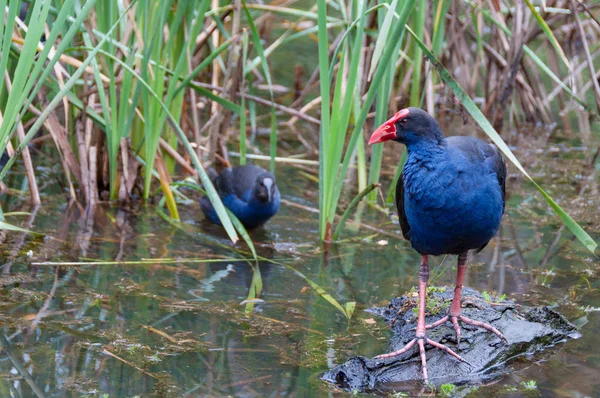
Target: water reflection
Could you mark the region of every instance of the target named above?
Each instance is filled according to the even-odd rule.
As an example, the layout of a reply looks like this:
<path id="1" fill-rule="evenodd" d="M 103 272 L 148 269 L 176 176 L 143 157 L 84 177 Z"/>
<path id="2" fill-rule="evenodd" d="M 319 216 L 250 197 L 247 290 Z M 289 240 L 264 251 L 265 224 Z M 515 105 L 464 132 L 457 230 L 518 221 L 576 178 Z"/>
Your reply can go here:
<path id="1" fill-rule="evenodd" d="M 331 245 L 326 256 L 317 240 L 317 215 L 305 209 L 315 206 L 315 198 L 304 198 L 296 187 L 308 188 L 296 171 L 283 168 L 281 182 L 284 199 L 300 206 L 287 206 L 263 229 L 252 234 L 262 261 L 249 261 L 244 245 L 231 246 L 219 228 L 201 223 L 198 205 L 182 206 L 182 224 L 168 224 L 153 207 L 125 210 L 99 205 L 92 211 L 64 204 L 61 196 L 48 196 L 42 209 L 30 209 L 14 198 L 2 204 L 5 211 L 29 211 L 19 224 L 48 234 L 43 238 L 21 233 L 1 234 L 1 315 L 0 396 L 70 396 L 93 395 L 128 396 L 153 393 L 159 396 L 312 396 L 332 391 L 317 378 L 322 371 L 355 355 L 371 356 L 386 351 L 389 327 L 362 310 L 375 305 L 384 305 L 391 297 L 405 292 L 416 284 L 419 257 L 400 236 L 397 226 L 389 222 L 388 215 L 361 205 L 359 216 L 343 233 L 343 243 Z M 600 386 L 591 381 L 600 368 L 598 327 L 600 302 L 598 262 L 560 226 L 532 189 L 512 179 L 512 194 L 500 235 L 481 253 L 474 255 L 467 270 L 466 284 L 476 289 L 517 299 L 521 304 L 549 304 L 583 326 L 583 338 L 560 347 L 553 355 L 525 359 L 516 370 L 485 389 L 487 396 L 502 395 L 512 386 L 534 379 L 542 396 L 567 395 L 572 389 L 585 396 L 600 396 Z M 432 259 L 432 284 L 453 285 L 455 257 Z M 350 320 L 323 292 L 345 309 L 346 303 L 357 303 Z M 578 196 L 579 190 L 565 190 L 565 198 Z"/>

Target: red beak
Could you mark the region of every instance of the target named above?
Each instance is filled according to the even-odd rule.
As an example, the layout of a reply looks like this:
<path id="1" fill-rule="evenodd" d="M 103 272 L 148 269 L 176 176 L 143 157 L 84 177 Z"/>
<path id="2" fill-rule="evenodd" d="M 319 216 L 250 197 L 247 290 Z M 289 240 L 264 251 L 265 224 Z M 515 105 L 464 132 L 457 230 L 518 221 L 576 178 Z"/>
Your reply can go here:
<path id="1" fill-rule="evenodd" d="M 391 118 L 375 130 L 371 136 L 368 142 L 369 145 L 380 143 L 387 141 L 392 140 L 396 138 L 396 132 L 395 123 L 399 120 L 407 116 L 410 110 L 407 109 L 403 109 L 398 112 Z"/>

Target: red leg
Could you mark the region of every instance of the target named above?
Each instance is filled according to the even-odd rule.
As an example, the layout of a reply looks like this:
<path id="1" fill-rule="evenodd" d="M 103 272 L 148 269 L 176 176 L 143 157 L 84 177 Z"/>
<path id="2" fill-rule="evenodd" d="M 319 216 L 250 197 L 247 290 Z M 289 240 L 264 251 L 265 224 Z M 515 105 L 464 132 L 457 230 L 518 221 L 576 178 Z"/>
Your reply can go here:
<path id="1" fill-rule="evenodd" d="M 483 328 L 497 335 L 502 341 L 507 342 L 506 338 L 495 328 L 492 325 L 471 319 L 461 315 L 461 310 L 460 299 L 462 290 L 467 258 L 467 254 L 466 252 L 459 255 L 457 261 L 457 280 L 452 303 L 450 307 L 449 314 L 441 319 L 430 325 L 425 328 L 430 329 L 436 327 L 450 320 L 452 323 L 456 333 L 457 341 L 457 345 L 460 341 L 461 331 L 458 322 L 459 321 L 478 327 Z"/>
<path id="2" fill-rule="evenodd" d="M 428 260 L 427 255 L 423 255 L 422 258 L 419 273 L 419 301 L 418 318 L 415 338 L 399 350 L 390 353 L 377 356 L 374 358 L 380 359 L 393 357 L 404 353 L 411 349 L 417 343 L 419 348 L 422 365 L 422 372 L 425 383 L 428 383 L 428 377 L 426 361 L 425 342 L 446 352 L 464 363 L 464 359 L 447 347 L 441 344 L 431 340 L 426 337 L 426 330 L 425 317 L 427 284 L 429 277 Z"/>

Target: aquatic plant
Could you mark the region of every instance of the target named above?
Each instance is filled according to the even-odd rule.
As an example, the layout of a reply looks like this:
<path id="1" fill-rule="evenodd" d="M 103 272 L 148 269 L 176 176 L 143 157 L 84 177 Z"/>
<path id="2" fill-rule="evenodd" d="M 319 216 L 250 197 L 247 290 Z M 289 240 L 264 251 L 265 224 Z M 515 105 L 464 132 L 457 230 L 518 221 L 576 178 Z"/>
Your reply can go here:
<path id="1" fill-rule="evenodd" d="M 251 159 L 267 159 L 272 171 L 278 161 L 293 164 L 313 162 L 318 151 L 320 208 L 319 235 L 325 242 L 338 238 L 359 197 L 376 202 L 378 190 L 365 191 L 381 180 L 383 148 L 377 144 L 369 154 L 364 147 L 364 134 L 401 106 L 421 106 L 441 117 L 451 112 L 474 120 L 526 177 L 530 177 L 502 139 L 519 124 L 534 122 L 552 124 L 560 113 L 566 124 L 577 122 L 582 131 L 591 132 L 590 118 L 600 110 L 600 88 L 594 78 L 598 54 L 588 37 L 598 34 L 597 7 L 561 0 L 549 7 L 537 7 L 532 2 L 484 5 L 468 0 L 457 3 L 435 0 L 430 8 L 420 1 L 320 1 L 312 7 L 253 4 L 240 0 L 222 3 L 200 0 L 187 2 L 127 1 L 85 2 L 0 1 L 6 10 L 2 26 L 0 71 L 4 77 L 0 85 L 0 152 L 17 150 L 0 172 L 2 185 L 12 165 L 22 157 L 32 204 L 41 203 L 29 143 L 60 163 L 70 199 L 92 207 L 101 199 L 122 203 L 157 200 L 173 220 L 179 219 L 178 203 L 185 198 L 176 185 L 187 176 L 199 179 L 233 241 L 239 236 L 203 168 L 230 164 L 229 156 L 240 156 L 240 165 Z M 570 230 L 592 252 L 597 244 L 535 181 L 531 180 Z M 278 53 L 299 44 L 318 50 L 305 59 L 291 59 L 289 71 L 271 70 Z M 581 57 L 572 51 L 574 40 L 581 44 Z M 397 181 L 403 157 L 393 175 Z M 393 200 L 393 184 L 385 202 Z M 266 146 L 268 157 L 259 153 Z M 359 195 L 353 203 L 349 195 Z"/>

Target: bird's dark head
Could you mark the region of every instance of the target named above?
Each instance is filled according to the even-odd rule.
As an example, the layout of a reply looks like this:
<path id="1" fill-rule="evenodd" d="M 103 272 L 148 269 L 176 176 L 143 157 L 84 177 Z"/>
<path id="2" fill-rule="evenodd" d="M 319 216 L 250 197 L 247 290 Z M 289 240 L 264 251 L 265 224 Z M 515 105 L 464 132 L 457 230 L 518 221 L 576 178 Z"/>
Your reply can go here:
<path id="1" fill-rule="evenodd" d="M 255 182 L 253 192 L 254 196 L 262 202 L 271 202 L 275 196 L 276 184 L 274 174 L 267 172 L 258 175 Z"/>
<path id="2" fill-rule="evenodd" d="M 425 111 L 418 108 L 411 107 L 403 109 L 398 112 L 391 118 L 375 130 L 371 136 L 368 143 L 369 145 L 392 140 L 402 143 L 410 147 L 415 144 L 426 143 L 440 144 L 444 139 L 443 135 L 436 120 Z"/>

